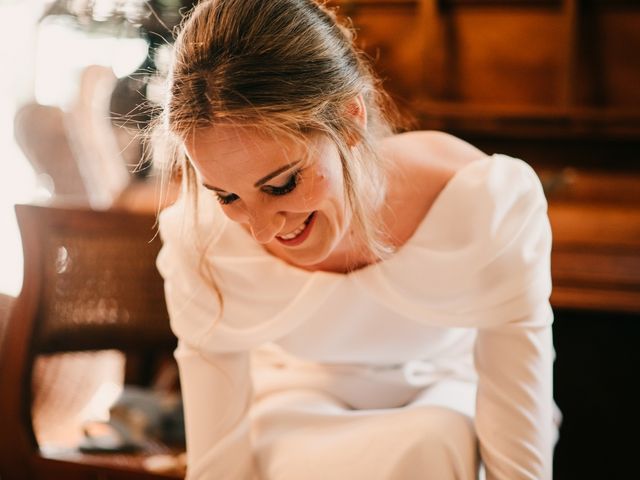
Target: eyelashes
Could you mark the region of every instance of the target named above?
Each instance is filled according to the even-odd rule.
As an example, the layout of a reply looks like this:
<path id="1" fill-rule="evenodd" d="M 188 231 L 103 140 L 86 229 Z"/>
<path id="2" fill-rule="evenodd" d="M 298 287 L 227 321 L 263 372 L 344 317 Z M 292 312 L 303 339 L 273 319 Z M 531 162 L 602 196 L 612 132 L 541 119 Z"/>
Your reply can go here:
<path id="1" fill-rule="evenodd" d="M 239 198 L 236 194 L 223 195 L 216 193 L 216 196 L 218 200 L 221 204 L 226 205 L 232 203 Z"/>
<path id="2" fill-rule="evenodd" d="M 267 185 L 263 186 L 261 190 L 269 195 L 278 196 L 286 195 L 295 189 L 299 182 L 301 170 L 298 170 L 292 174 L 284 185 L 278 186 Z M 227 195 L 216 193 L 219 202 L 224 205 L 231 204 L 239 198 L 237 195 L 232 193 Z"/>
<path id="3" fill-rule="evenodd" d="M 274 186 L 266 185 L 261 189 L 265 192 L 271 195 L 279 196 L 280 195 L 284 195 L 292 191 L 298 185 L 300 171 L 298 170 L 291 175 L 288 180 L 284 185 L 280 186 Z"/>

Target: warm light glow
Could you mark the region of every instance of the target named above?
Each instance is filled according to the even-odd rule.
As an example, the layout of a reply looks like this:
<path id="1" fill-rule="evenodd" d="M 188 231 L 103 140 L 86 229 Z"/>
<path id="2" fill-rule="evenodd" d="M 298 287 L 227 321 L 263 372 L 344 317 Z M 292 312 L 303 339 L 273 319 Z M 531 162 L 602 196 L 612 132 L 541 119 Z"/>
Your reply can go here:
<path id="1" fill-rule="evenodd" d="M 35 26 L 37 11 L 33 5 L 42 2 L 25 1 L 0 5 L 0 18 L 12 19 L 3 25 L 3 37 L 12 41 L 0 42 L 0 64 L 5 75 L 0 75 L 0 143 L 2 147 L 3 172 L 0 176 L 0 292 L 14 295 L 18 294 L 22 284 L 22 251 L 19 233 L 14 214 L 13 204 L 32 200 L 36 189 L 36 179 L 31 167 L 14 141 L 13 132 L 13 115 L 19 104 L 29 99 L 32 88 L 33 51 Z"/>
<path id="2" fill-rule="evenodd" d="M 5 75 L 0 75 L 0 141 L 2 147 L 3 173 L 0 177 L 0 292 L 15 295 L 19 293 L 22 283 L 23 258 L 19 233 L 14 214 L 14 204 L 46 199 L 50 194 L 46 177 L 36 177 L 29 163 L 15 143 L 13 132 L 13 118 L 16 110 L 20 105 L 34 99 L 40 103 L 65 107 L 72 100 L 78 86 L 80 73 L 83 68 L 92 64 L 111 66 L 118 78 L 132 73 L 143 61 L 147 52 L 147 43 L 139 38 L 118 38 L 86 34 L 58 18 L 38 25 L 37 21 L 42 10 L 43 0 L 25 0 L 17 2 L 0 2 L 0 19 L 12 19 L 3 25 L 3 38 L 12 40 L 0 43 L 0 64 Z"/>
<path id="3" fill-rule="evenodd" d="M 82 68 L 93 64 L 111 67 L 118 78 L 133 73 L 146 57 L 148 48 L 146 42 L 140 38 L 119 38 L 103 35 L 90 35 L 74 27 L 71 21 L 66 21 L 62 18 L 56 18 L 43 22 L 38 31 L 36 66 L 35 96 L 39 104 L 65 106 L 72 101 L 76 93 Z"/>

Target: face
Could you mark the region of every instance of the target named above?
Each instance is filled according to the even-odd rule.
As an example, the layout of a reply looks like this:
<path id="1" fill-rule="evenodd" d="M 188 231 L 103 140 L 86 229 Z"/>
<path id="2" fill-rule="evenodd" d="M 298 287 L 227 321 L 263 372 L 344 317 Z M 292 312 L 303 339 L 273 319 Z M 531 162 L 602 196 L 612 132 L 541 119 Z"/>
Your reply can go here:
<path id="1" fill-rule="evenodd" d="M 295 265 L 312 266 L 325 260 L 336 248 L 345 243 L 350 221 L 344 190 L 343 172 L 338 150 L 335 144 L 325 136 L 318 134 L 311 135 L 305 141 L 288 138 L 273 138 L 254 128 L 230 126 L 217 126 L 197 132 L 185 142 L 187 153 L 204 187 L 217 197 L 225 214 L 232 220 L 246 227 L 255 239 L 270 251 Z"/>

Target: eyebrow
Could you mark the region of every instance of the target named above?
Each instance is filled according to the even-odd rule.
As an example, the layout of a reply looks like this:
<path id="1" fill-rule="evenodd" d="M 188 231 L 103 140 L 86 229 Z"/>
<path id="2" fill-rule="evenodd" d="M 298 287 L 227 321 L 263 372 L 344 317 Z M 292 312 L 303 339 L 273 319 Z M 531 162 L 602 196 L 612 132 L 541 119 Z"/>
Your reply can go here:
<path id="1" fill-rule="evenodd" d="M 257 188 L 263 185 L 270 180 L 279 175 L 291 169 L 301 163 L 302 159 L 296 161 L 282 166 L 274 171 L 263 177 L 253 184 L 255 188 Z M 225 190 L 209 185 L 203 182 L 203 186 L 208 189 L 218 192 L 226 192 Z"/>

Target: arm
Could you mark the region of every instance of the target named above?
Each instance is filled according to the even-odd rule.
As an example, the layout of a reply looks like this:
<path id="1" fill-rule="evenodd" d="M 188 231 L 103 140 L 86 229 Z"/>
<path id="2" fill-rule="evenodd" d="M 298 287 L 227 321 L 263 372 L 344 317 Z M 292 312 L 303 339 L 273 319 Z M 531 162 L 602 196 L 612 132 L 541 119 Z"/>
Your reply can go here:
<path id="1" fill-rule="evenodd" d="M 202 353 L 181 341 L 175 353 L 175 357 L 178 362 L 185 414 L 188 468 L 187 479 L 218 480 L 241 480 L 253 478 L 252 452 L 249 434 L 249 423 L 247 415 L 251 400 L 252 390 L 249 373 L 249 354 L 245 352 L 220 354 L 213 356 L 209 353 L 206 358 Z"/>
<path id="2" fill-rule="evenodd" d="M 552 371 L 553 353 L 551 331 L 552 311 L 546 302 L 534 313 L 507 324 L 479 330 L 476 342 L 475 359 L 479 377 L 477 400 L 476 428 L 480 443 L 481 454 L 486 470 L 488 480 L 515 480 L 520 479 L 543 480 L 552 478 L 552 459 L 555 431 L 552 418 L 553 407 L 552 394 Z"/>
<path id="3" fill-rule="evenodd" d="M 510 201 L 504 201 L 499 226 L 491 232 L 493 255 L 480 279 L 487 285 L 493 285 L 493 306 L 490 310 L 492 319 L 479 326 L 474 355 L 479 378 L 477 397 L 476 428 L 488 480 L 551 479 L 553 450 L 556 434 L 556 427 L 553 422 L 552 367 L 554 355 L 552 337 L 553 312 L 548 301 L 551 288 L 550 268 L 551 234 L 547 213 L 547 204 L 539 181 L 533 170 L 528 167 L 520 170 L 520 180 L 515 174 L 513 184 L 508 191 L 512 196 Z"/>
<path id="4" fill-rule="evenodd" d="M 380 264 L 383 274 L 373 278 L 368 286 L 387 306 L 430 326 L 446 328 L 475 328 L 477 332 L 474 354 L 478 383 L 475 423 L 481 454 L 488 480 L 551 479 L 552 453 L 557 431 L 551 416 L 556 412 L 552 397 L 552 371 L 553 351 L 551 333 L 552 313 L 549 303 L 551 288 L 550 262 L 551 232 L 543 189 L 535 172 L 525 162 L 501 155 L 495 155 L 484 160 L 473 163 L 451 181 L 429 213 L 429 229 L 409 251 L 399 251 L 397 255 L 405 255 L 405 262 Z M 425 261 L 412 261 L 413 254 Z"/>
<path id="5" fill-rule="evenodd" d="M 157 260 L 158 269 L 164 278 L 165 294 L 173 332 L 178 338 L 178 346 L 174 354 L 178 364 L 185 416 L 187 451 L 187 480 L 247 480 L 253 478 L 253 458 L 250 440 L 248 412 L 252 396 L 252 384 L 250 375 L 249 352 L 238 348 L 224 353 L 212 349 L 205 340 L 206 334 L 216 327 L 220 310 L 215 287 L 199 274 L 203 252 L 195 238 L 195 227 L 184 222 L 185 215 L 179 203 L 162 212 L 160 219 L 160 231 L 163 241 L 163 246 Z"/>

